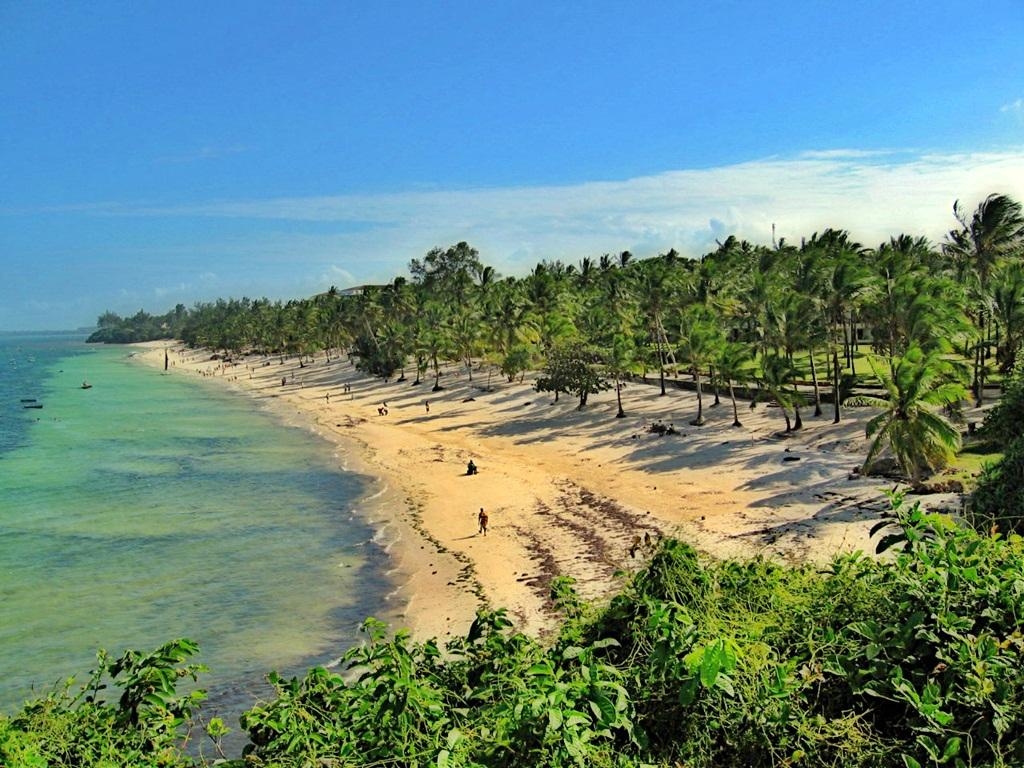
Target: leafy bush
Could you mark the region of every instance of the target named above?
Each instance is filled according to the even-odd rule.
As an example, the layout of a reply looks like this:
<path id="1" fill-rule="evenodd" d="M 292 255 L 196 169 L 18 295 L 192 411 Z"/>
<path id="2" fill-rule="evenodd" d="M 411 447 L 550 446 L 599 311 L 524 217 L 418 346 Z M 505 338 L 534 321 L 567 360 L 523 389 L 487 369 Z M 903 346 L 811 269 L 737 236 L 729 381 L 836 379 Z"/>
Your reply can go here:
<path id="1" fill-rule="evenodd" d="M 205 696 L 200 689 L 184 695 L 177 692 L 178 681 L 186 676 L 194 680 L 205 668 L 200 665 L 180 665 L 199 650 L 191 641 L 182 639 L 167 643 L 148 655 L 129 650 L 117 660 L 100 651 L 98 664 L 85 685 L 75 691 L 73 678 L 43 698 L 26 705 L 20 714 L 10 719 L 0 718 L 0 765 L 49 767 L 130 766 L 161 768 L 191 765 L 192 761 L 178 750 L 184 728 Z M 109 681 L 122 693 L 115 703 L 103 697 Z"/>
<path id="2" fill-rule="evenodd" d="M 642 766 L 854 766 L 890 768 L 1024 765 L 1024 538 L 983 535 L 941 516 L 903 507 L 903 497 L 893 495 L 894 511 L 878 549 L 888 551 L 882 560 L 856 553 L 835 558 L 827 568 L 785 566 L 762 559 L 719 562 L 702 558 L 688 545 L 668 539 L 618 596 L 602 607 L 582 603 L 568 578 L 555 581 L 553 597 L 567 616 L 562 632 L 547 645 L 515 632 L 504 611 L 481 611 L 466 636 L 446 644 L 413 642 L 404 631 L 389 637 L 380 621 L 365 622 L 366 643 L 347 652 L 341 673 L 319 668 L 290 681 L 271 674 L 276 696 L 242 715 L 251 742 L 240 759 L 227 763 L 237 768 L 394 765 L 440 768 L 507 766 L 638 768 Z M 146 656 L 130 652 L 116 662 L 101 655 L 100 669 L 80 694 L 70 695 L 70 685 L 0 723 L 0 764 L 14 766 L 186 766 L 192 763 L 175 745 L 202 694 L 178 695 L 173 682 L 198 670 L 180 664 L 195 647 L 181 640 Z M 100 700 L 105 675 L 122 691 L 117 703 Z"/>
<path id="3" fill-rule="evenodd" d="M 1007 447 L 1015 440 L 1024 436 L 1024 359 L 1021 359 L 1016 365 L 1005 385 L 1003 394 L 998 403 L 987 412 L 981 431 L 982 435 L 1003 447 Z"/>
<path id="4" fill-rule="evenodd" d="M 1017 437 L 1009 443 L 1002 458 L 997 462 L 985 466 L 967 503 L 966 516 L 971 525 L 981 532 L 996 530 L 1006 533 L 1024 533 L 1024 437 Z"/>

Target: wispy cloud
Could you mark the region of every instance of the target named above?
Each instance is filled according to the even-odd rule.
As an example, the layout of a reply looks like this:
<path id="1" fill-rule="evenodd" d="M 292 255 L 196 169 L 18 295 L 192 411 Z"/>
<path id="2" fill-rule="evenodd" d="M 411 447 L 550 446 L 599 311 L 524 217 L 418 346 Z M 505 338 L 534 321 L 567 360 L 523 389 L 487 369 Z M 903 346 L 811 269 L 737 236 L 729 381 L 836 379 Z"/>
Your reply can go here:
<path id="1" fill-rule="evenodd" d="M 1024 122 L 1024 99 L 1019 98 L 1014 101 L 1005 104 L 1000 107 L 1000 113 L 1004 114 L 1008 114 Z"/>
<path id="2" fill-rule="evenodd" d="M 207 145 L 191 150 L 163 156 L 156 158 L 155 162 L 159 164 L 184 164 L 216 159 L 242 153 L 251 149 L 245 145 L 236 144 L 223 146 Z"/>
<path id="3" fill-rule="evenodd" d="M 386 194 L 220 200 L 178 205 L 108 203 L 67 209 L 71 215 L 154 218 L 154 232 L 161 232 L 159 220 L 176 217 L 193 221 L 190 238 L 169 243 L 156 234 L 149 253 L 132 254 L 160 273 L 158 286 L 187 285 L 185 302 L 200 294 L 298 295 L 324 290 L 327 286 L 382 281 L 404 273 L 409 261 L 431 248 L 465 240 L 477 247 L 485 260 L 504 274 L 522 274 L 542 258 L 575 262 L 584 256 L 629 250 L 641 258 L 674 248 L 686 255 L 699 256 L 730 234 L 757 243 L 769 243 L 774 223 L 777 235 L 792 242 L 828 227 L 848 229 L 856 240 L 872 247 L 901 231 L 939 241 L 955 224 L 951 207 L 957 198 L 970 207 L 994 191 L 1024 200 L 1024 147 L 1002 151 L 965 153 L 884 152 L 842 149 L 807 152 L 788 158 L 773 157 L 709 169 L 669 171 L 651 176 L 559 186 L 458 189 L 417 189 Z M 203 219 L 235 220 L 238 225 L 205 227 Z M 198 264 L 216 272 L 216 278 L 198 276 Z"/>
<path id="4" fill-rule="evenodd" d="M 487 258 L 513 272 L 543 258 L 575 260 L 585 255 L 629 249 L 641 256 L 673 247 L 697 256 L 727 233 L 756 242 L 768 242 L 774 222 L 779 235 L 794 239 L 829 226 L 849 229 L 862 243 L 875 244 L 903 231 L 939 239 L 955 223 L 949 213 L 955 199 L 973 202 L 996 190 L 1024 198 L 1024 148 L 999 152 L 954 154 L 862 151 L 845 149 L 804 153 L 794 158 L 770 158 L 710 169 L 674 171 L 619 181 L 595 181 L 576 185 L 417 191 L 380 194 L 214 201 L 192 205 L 121 207 L 106 210 L 116 215 L 274 220 L 281 222 L 317 222 L 337 224 L 339 231 L 322 237 L 296 233 L 293 254 L 334 251 L 333 262 L 361 280 L 375 267 L 395 272 L 430 247 L 466 239 L 481 249 Z M 280 239 L 272 247 L 280 254 L 289 249 Z"/>

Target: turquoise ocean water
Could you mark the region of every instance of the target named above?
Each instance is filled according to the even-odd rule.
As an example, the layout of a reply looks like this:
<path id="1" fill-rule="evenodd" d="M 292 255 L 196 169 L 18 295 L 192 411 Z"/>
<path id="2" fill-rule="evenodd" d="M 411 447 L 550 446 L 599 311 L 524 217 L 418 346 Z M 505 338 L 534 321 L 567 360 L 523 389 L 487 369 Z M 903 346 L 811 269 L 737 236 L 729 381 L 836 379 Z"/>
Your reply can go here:
<path id="1" fill-rule="evenodd" d="M 130 348 L 86 346 L 78 335 L 0 334 L 0 711 L 10 714 L 35 693 L 73 673 L 84 678 L 99 647 L 116 654 L 127 648 L 148 649 L 177 636 L 199 641 L 202 661 L 212 669 L 200 682 L 211 692 L 210 713 L 236 714 L 268 691 L 261 679 L 270 669 L 297 675 L 313 664 L 328 663 L 356 640 L 358 625 L 367 615 L 380 615 L 394 587 L 386 576 L 387 556 L 374 542 L 374 532 L 354 511 L 374 489 L 371 479 L 339 470 L 333 448 L 306 431 L 286 426 L 248 400 L 191 377 L 169 375 L 129 360 Z"/>

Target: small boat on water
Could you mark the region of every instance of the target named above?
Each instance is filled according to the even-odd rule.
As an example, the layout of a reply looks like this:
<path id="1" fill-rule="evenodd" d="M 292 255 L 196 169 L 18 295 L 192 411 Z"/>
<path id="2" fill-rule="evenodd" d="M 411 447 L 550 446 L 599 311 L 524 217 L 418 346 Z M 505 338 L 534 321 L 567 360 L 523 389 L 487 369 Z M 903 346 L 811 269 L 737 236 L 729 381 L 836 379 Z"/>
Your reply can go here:
<path id="1" fill-rule="evenodd" d="M 43 408 L 43 404 L 35 403 L 33 404 L 25 404 L 23 407 L 27 409 L 41 409 Z"/>
<path id="2" fill-rule="evenodd" d="M 92 385 L 87 382 L 88 381 L 83 381 L 82 386 L 81 384 L 81 389 L 88 389 L 92 388 Z"/>
<path id="3" fill-rule="evenodd" d="M 37 402 L 37 399 L 33 398 L 22 398 L 20 402 L 23 403 L 33 403 Z"/>

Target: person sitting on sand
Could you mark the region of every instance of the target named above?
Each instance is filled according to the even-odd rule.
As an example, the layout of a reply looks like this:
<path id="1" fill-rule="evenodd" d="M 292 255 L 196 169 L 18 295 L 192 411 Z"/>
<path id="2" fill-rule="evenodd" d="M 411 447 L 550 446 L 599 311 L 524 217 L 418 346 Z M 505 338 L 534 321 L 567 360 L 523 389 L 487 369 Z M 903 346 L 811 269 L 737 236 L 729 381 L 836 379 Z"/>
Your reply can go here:
<path id="1" fill-rule="evenodd" d="M 478 471 L 477 467 L 472 459 L 470 459 L 467 465 L 466 475 L 475 475 Z"/>
<path id="2" fill-rule="evenodd" d="M 487 532 L 488 520 L 488 516 L 485 512 L 481 507 L 478 515 L 479 533 L 486 536 Z"/>

